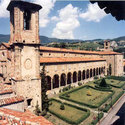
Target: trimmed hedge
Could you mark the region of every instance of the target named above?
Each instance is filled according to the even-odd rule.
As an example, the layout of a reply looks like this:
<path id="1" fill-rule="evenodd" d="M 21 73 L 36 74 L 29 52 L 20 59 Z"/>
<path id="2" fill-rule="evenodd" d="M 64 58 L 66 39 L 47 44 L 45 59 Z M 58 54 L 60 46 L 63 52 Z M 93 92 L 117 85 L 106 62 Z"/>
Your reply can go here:
<path id="1" fill-rule="evenodd" d="M 99 120 L 98 117 L 96 119 L 92 121 L 90 125 L 95 125 L 99 122 L 97 121 L 100 120 L 103 116 L 104 114 L 103 113 L 99 113 Z"/>
<path id="2" fill-rule="evenodd" d="M 87 106 L 91 108 L 98 108 L 99 107 L 112 96 L 115 92 L 112 90 L 101 90 L 97 88 L 87 85 L 81 87 L 70 91 L 60 95 L 59 97 L 62 99 L 64 99 L 78 104 Z M 69 94 L 85 87 L 87 87 L 100 91 L 104 91 L 111 92 L 113 93 L 108 96 L 97 105 L 99 106 L 93 106 L 93 105 L 82 102 L 79 102 L 72 99 L 66 97 L 66 94 Z"/>
<path id="3" fill-rule="evenodd" d="M 113 88 L 111 86 L 105 87 L 100 87 L 99 85 L 95 85 L 95 89 L 96 88 L 100 90 L 109 90 Z"/>
<path id="4" fill-rule="evenodd" d="M 124 93 L 124 91 L 121 91 L 119 95 L 114 99 L 112 100 L 112 104 L 111 103 L 107 105 L 103 110 L 102 108 L 102 111 L 107 112 L 108 112 L 111 107 L 111 105 L 113 106 Z"/>
<path id="5" fill-rule="evenodd" d="M 81 110 L 86 112 L 86 115 L 84 115 L 76 121 L 72 121 L 67 118 L 62 116 L 55 112 L 49 109 L 49 112 L 61 119 L 65 121 L 70 124 L 75 124 L 76 125 L 80 123 L 86 119 L 88 116 L 89 118 L 90 112 L 89 110 L 84 108 L 78 107 L 74 105 L 66 103 L 62 103 L 65 105 L 67 105 L 74 108 Z M 61 104 L 62 102 L 58 100 L 54 99 L 49 100 L 52 101 L 56 101 Z M 74 113 L 74 115 L 75 115 L 75 114 Z"/>
<path id="6" fill-rule="evenodd" d="M 118 88 L 122 88 L 125 84 L 124 82 L 122 85 L 116 86 L 118 85 L 113 85 L 111 84 L 112 87 Z"/>
<path id="7" fill-rule="evenodd" d="M 106 79 L 112 79 L 121 81 L 125 81 L 125 77 L 117 76 L 107 76 Z"/>

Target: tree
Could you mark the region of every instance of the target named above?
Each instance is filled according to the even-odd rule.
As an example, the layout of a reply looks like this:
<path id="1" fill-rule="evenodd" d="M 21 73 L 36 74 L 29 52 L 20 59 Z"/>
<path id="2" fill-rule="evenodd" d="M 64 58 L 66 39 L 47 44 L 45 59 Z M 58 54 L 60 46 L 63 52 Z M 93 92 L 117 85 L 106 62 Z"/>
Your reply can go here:
<path id="1" fill-rule="evenodd" d="M 48 97 L 46 93 L 48 89 L 48 87 L 46 79 L 45 66 L 44 64 L 42 70 L 40 74 L 41 78 L 41 82 L 42 92 L 42 111 L 47 112 L 49 107 L 49 101 Z"/>
<path id="2" fill-rule="evenodd" d="M 111 75 L 112 73 L 112 67 L 110 63 L 109 66 L 107 69 L 107 75 Z"/>
<path id="3" fill-rule="evenodd" d="M 101 87 L 107 87 L 107 84 L 104 78 L 103 78 L 99 85 Z"/>
<path id="4" fill-rule="evenodd" d="M 66 48 L 66 43 L 62 42 L 61 44 L 60 42 L 60 48 Z"/>
<path id="5" fill-rule="evenodd" d="M 113 74 L 112 73 L 112 67 L 110 63 L 109 65 L 109 75 Z"/>
<path id="6" fill-rule="evenodd" d="M 38 103 L 38 100 L 37 103 L 35 107 L 35 110 L 34 111 L 37 116 L 39 116 L 40 112 L 41 113 Z"/>

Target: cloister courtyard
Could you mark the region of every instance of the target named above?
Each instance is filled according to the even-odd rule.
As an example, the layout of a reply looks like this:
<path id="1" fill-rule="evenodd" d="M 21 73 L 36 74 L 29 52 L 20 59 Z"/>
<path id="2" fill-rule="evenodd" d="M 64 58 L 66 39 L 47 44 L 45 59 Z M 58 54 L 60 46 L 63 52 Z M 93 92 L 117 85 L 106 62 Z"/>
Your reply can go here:
<path id="1" fill-rule="evenodd" d="M 50 104 L 48 116 L 48 120 L 55 124 L 63 125 L 74 124 L 87 125 L 91 125 L 95 124 L 99 121 L 101 120 L 105 113 L 106 112 L 108 112 L 117 101 L 124 93 L 125 83 L 125 79 L 124 77 L 108 76 L 109 77 L 105 77 L 105 80 L 108 85 L 111 87 L 106 89 L 102 88 L 98 88 L 96 87 L 102 80 L 102 78 L 98 78 L 97 80 L 96 76 L 94 81 L 90 81 L 86 83 L 81 83 L 79 82 L 77 87 L 73 87 L 75 86 L 72 84 L 67 86 L 62 89 L 60 89 L 60 93 L 59 94 L 55 94 L 50 100 L 51 103 Z M 60 107 L 63 103 L 64 107 L 64 110 L 60 109 Z M 76 116 L 77 114 L 77 118 Z"/>

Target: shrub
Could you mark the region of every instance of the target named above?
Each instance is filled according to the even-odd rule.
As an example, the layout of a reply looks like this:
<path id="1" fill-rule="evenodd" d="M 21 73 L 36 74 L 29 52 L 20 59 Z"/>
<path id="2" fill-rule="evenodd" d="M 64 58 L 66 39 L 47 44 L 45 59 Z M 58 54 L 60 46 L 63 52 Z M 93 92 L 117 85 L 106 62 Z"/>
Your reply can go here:
<path id="1" fill-rule="evenodd" d="M 50 100 L 49 105 L 52 105 L 52 101 L 51 102 Z"/>
<path id="2" fill-rule="evenodd" d="M 80 82 L 78 82 L 78 85 L 81 86 L 83 84 Z"/>
<path id="3" fill-rule="evenodd" d="M 98 76 L 95 76 L 94 79 L 98 79 Z"/>
<path id="4" fill-rule="evenodd" d="M 38 104 L 38 100 L 37 103 L 35 107 L 34 113 L 35 113 L 38 117 L 41 112 Z"/>
<path id="5" fill-rule="evenodd" d="M 39 112 L 39 116 L 45 116 L 47 113 L 46 109 L 45 111 L 44 109 L 40 114 Z"/>
<path id="6" fill-rule="evenodd" d="M 69 98 L 71 96 L 68 94 L 64 95 Z"/>
<path id="7" fill-rule="evenodd" d="M 107 84 L 104 78 L 103 78 L 99 85 L 101 87 L 107 87 Z"/>
<path id="8" fill-rule="evenodd" d="M 65 107 L 63 103 L 60 105 L 60 108 L 61 110 L 65 110 Z"/>
<path id="9" fill-rule="evenodd" d="M 88 89 L 87 94 L 88 96 L 92 96 L 91 90 L 90 92 Z"/>
<path id="10" fill-rule="evenodd" d="M 102 118 L 104 114 L 103 113 L 99 113 L 99 115 L 98 118 L 96 117 L 96 119 L 94 119 L 91 123 L 91 125 L 96 125 L 98 121 L 99 120 Z M 99 118 L 99 119 L 98 119 Z"/>

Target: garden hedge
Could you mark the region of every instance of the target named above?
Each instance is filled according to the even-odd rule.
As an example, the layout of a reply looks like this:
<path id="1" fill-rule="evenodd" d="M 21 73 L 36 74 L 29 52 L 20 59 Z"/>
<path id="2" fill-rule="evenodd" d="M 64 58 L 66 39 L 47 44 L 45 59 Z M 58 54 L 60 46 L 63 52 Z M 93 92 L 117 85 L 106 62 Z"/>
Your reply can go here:
<path id="1" fill-rule="evenodd" d="M 91 112 L 87 109 L 83 109 L 85 108 L 78 107 L 74 105 L 66 103 L 62 103 L 65 105 L 71 106 L 72 107 L 86 112 L 86 115 L 82 116 L 81 118 L 76 121 L 75 122 L 68 119 L 69 118 L 64 117 L 53 111 L 49 109 L 49 112 L 61 119 L 65 121 L 70 124 L 74 124 L 77 125 L 83 121 L 88 117 L 89 117 L 90 113 Z M 52 101 L 56 101 L 61 104 L 62 102 L 58 100 L 54 99 L 49 100 Z"/>
<path id="2" fill-rule="evenodd" d="M 96 125 L 98 122 L 98 116 L 96 119 L 92 121 L 90 125 Z M 99 121 L 103 116 L 104 114 L 103 113 L 99 113 Z"/>
<path id="3" fill-rule="evenodd" d="M 108 112 L 111 107 L 111 105 L 113 106 L 124 93 L 124 91 L 121 91 L 118 96 L 114 99 L 112 100 L 112 104 L 111 103 L 107 105 L 103 110 L 102 108 L 102 111 L 107 112 Z"/>
<path id="4" fill-rule="evenodd" d="M 125 77 L 117 76 L 107 76 L 106 79 L 112 79 L 121 81 L 125 81 Z"/>
<path id="5" fill-rule="evenodd" d="M 115 92 L 112 90 L 102 90 L 104 89 L 101 90 L 97 88 L 87 85 L 80 87 L 72 90 L 64 93 L 62 95 L 61 93 L 59 97 L 62 99 L 64 99 L 78 104 L 87 106 L 91 108 L 98 108 L 99 107 L 106 101 L 111 97 L 112 97 Z M 76 91 L 85 87 L 89 87 L 99 91 L 104 91 L 111 92 L 113 93 L 108 96 L 97 105 L 99 106 L 94 106 L 90 104 L 87 104 L 83 102 L 79 102 L 74 100 L 67 97 L 66 96 L 66 95 Z"/>
<path id="6" fill-rule="evenodd" d="M 125 84 L 124 82 L 123 84 L 118 86 L 114 85 L 111 84 L 112 87 L 118 88 L 122 88 Z"/>

